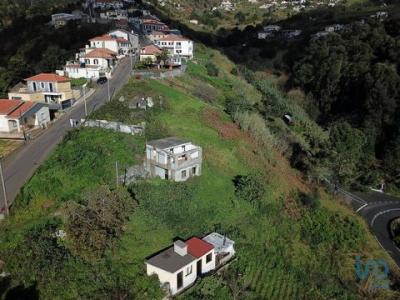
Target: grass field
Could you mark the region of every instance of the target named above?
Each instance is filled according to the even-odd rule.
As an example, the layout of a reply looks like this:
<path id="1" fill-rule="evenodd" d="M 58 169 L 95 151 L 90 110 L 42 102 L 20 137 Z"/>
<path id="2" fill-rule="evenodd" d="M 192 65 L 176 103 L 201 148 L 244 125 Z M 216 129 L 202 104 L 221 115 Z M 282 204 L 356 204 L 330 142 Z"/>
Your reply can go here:
<path id="1" fill-rule="evenodd" d="M 193 235 L 202 235 L 217 228 L 236 241 L 237 259 L 224 273 L 203 280 L 179 297 L 183 299 L 259 299 L 360 299 L 359 284 L 354 277 L 354 258 L 358 255 L 368 258 L 382 258 L 391 261 L 374 240 L 362 219 L 321 191 L 321 207 L 314 210 L 304 207 L 296 198 L 299 192 L 308 193 L 312 189 L 276 150 L 262 146 L 232 123 L 223 110 L 224 99 L 231 93 L 242 92 L 256 102 L 262 98 L 253 87 L 231 74 L 232 63 L 217 52 L 200 47 L 200 52 L 184 77 L 165 81 L 145 80 L 141 81 L 131 80 L 120 93 L 128 98 L 138 95 L 162 96 L 163 103 L 145 116 L 149 129 L 145 136 L 132 136 L 99 129 L 83 129 L 71 132 L 23 189 L 10 218 L 0 224 L 0 256 L 9 265 L 14 261 L 10 253 L 18 253 L 18 259 L 30 265 L 35 255 L 16 252 L 32 228 L 51 220 L 60 220 L 59 228 L 63 228 L 65 203 L 79 201 L 81 193 L 88 188 L 106 184 L 113 187 L 115 183 L 115 161 L 122 168 L 141 162 L 146 140 L 171 135 L 189 139 L 203 147 L 204 159 L 202 176 L 180 184 L 154 179 L 127 187 L 139 205 L 123 229 L 123 233 L 115 247 L 108 250 L 106 255 L 96 261 L 87 261 L 77 255 L 71 255 L 61 258 L 61 266 L 53 280 L 40 279 L 38 274 L 29 274 L 29 280 L 13 278 L 13 285 L 23 284 L 27 286 L 35 282 L 42 299 L 54 299 L 55 295 L 63 299 L 108 298 L 119 294 L 134 299 L 162 299 L 162 294 L 156 280 L 145 275 L 144 261 L 147 256 L 171 244 L 173 237 L 187 238 Z M 232 180 L 237 175 L 247 175 L 252 173 L 260 174 L 266 191 L 258 206 L 238 197 Z M 130 111 L 118 101 L 119 95 L 96 113 L 96 117 L 119 121 Z M 196 97 L 199 82 L 216 90 L 215 97 L 209 101 Z M 204 65 L 210 59 L 221 69 L 218 77 L 208 75 Z M 388 291 L 378 291 L 377 299 L 396 299 L 398 294 Z M 42 257 L 35 257 L 34 269 L 40 265 Z M 61 243 L 57 246 L 68 252 L 68 243 Z M 45 264 L 40 271 L 46 273 L 49 266 Z"/>

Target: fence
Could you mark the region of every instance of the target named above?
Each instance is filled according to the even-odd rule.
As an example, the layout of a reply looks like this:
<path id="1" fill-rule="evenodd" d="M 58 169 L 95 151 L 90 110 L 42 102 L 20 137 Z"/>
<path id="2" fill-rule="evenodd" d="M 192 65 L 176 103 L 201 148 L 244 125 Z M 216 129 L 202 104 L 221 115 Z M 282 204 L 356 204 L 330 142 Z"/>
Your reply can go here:
<path id="1" fill-rule="evenodd" d="M 100 128 L 112 130 L 133 135 L 141 135 L 144 133 L 145 129 L 145 123 L 143 122 L 139 124 L 135 125 L 124 124 L 120 122 L 114 122 L 103 120 L 86 120 L 82 119 L 79 121 L 71 119 L 70 121 L 71 125 L 71 127 L 78 127 L 76 126 L 91 127 Z"/>
<path id="2" fill-rule="evenodd" d="M 153 70 L 155 71 L 149 70 L 136 70 L 132 72 L 132 76 L 138 78 L 138 79 L 143 78 L 161 79 L 180 76 L 185 73 L 187 66 L 183 64 L 181 67 L 176 69 L 164 71 L 159 71 Z"/>

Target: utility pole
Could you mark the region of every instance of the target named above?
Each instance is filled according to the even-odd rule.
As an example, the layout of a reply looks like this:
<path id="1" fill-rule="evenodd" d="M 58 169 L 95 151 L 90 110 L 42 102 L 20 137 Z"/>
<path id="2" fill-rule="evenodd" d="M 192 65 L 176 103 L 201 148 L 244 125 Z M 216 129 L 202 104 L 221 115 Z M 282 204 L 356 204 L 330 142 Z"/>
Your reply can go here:
<path id="1" fill-rule="evenodd" d="M 119 178 L 118 171 L 118 161 L 116 161 L 115 164 L 116 178 L 116 184 L 117 188 L 119 184 L 119 180 L 118 176 Z"/>
<path id="2" fill-rule="evenodd" d="M 3 172 L 1 157 L 0 160 L 0 178 L 2 185 L 4 201 L 5 209 L 5 213 L 7 217 L 9 214 L 9 210 L 7 198 L 7 195 L 5 183 Z"/>
<path id="3" fill-rule="evenodd" d="M 87 107 L 86 96 L 86 88 L 87 82 L 84 86 L 83 84 L 84 101 L 85 117 L 86 119 L 88 115 Z"/>
<path id="4" fill-rule="evenodd" d="M 107 80 L 107 84 L 108 98 L 109 103 L 111 100 L 110 95 L 110 91 L 109 80 Z"/>

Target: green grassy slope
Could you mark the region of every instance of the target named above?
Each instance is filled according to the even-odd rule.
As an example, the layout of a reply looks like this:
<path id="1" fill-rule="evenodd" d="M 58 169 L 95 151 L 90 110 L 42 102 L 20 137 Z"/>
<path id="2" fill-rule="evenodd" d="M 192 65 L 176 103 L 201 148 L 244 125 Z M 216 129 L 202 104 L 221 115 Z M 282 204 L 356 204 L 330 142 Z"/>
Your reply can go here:
<path id="1" fill-rule="evenodd" d="M 123 102 L 117 100 L 121 94 L 127 99 L 142 94 L 164 99 L 162 105 L 147 115 L 148 131 L 145 137 L 131 136 L 98 129 L 81 129 L 70 134 L 24 188 L 11 217 L 0 225 L 0 256 L 5 262 L 6 269 L 23 275 L 25 271 L 12 269 L 18 248 L 32 229 L 49 220 L 59 219 L 59 229 L 67 222 L 63 205 L 67 201 L 79 201 L 79 195 L 85 188 L 105 184 L 114 186 L 114 165 L 117 160 L 122 167 L 140 163 L 146 139 L 172 135 L 189 139 L 203 147 L 204 159 L 202 176 L 180 184 L 155 179 L 128 187 L 139 205 L 123 229 L 124 233 L 115 247 L 109 249 L 105 256 L 93 261 L 88 261 L 78 255 L 69 254 L 59 260 L 58 276 L 44 279 L 34 272 L 28 277 L 13 277 L 12 285 L 23 284 L 27 286 L 35 282 L 43 300 L 58 297 L 64 299 L 89 298 L 109 298 L 118 294 L 134 299 L 158 299 L 162 297 L 157 281 L 145 275 L 144 260 L 147 256 L 169 245 L 174 237 L 188 238 L 193 235 L 202 235 L 217 228 L 236 241 L 237 260 L 229 266 L 228 272 L 205 279 L 180 297 L 187 299 L 230 299 L 236 295 L 236 299 L 359 299 L 363 297 L 360 291 L 366 288 L 357 282 L 354 275 L 354 258 L 358 255 L 368 258 L 380 258 L 389 259 L 372 238 L 362 220 L 329 196 L 321 192 L 321 208 L 308 209 L 297 200 L 297 192 L 309 192 L 310 188 L 274 147 L 266 147 L 233 124 L 223 110 L 224 101 L 232 93 L 244 92 L 243 97 L 251 97 L 256 104 L 262 98 L 257 90 L 238 77 L 230 74 L 233 64 L 218 52 L 199 46 L 195 60 L 184 77 L 161 81 L 148 80 L 140 81 L 131 80 L 114 100 L 96 112 L 96 117 L 118 120 L 131 113 Z M 235 195 L 233 176 L 255 174 L 261 177 L 267 191 L 257 206 Z M 45 273 L 49 271 L 50 265 L 39 265 L 43 258 L 34 250 L 31 254 L 18 253 L 18 260 L 31 264 L 34 259 L 39 263 L 31 268 Z M 207 60 L 215 63 L 220 71 L 218 77 L 208 75 L 205 66 Z M 215 97 L 206 100 L 196 97 L 200 85 L 209 89 Z M 383 290 L 374 296 L 383 299 L 396 299 L 397 293 Z M 58 246 L 68 252 L 68 243 L 58 242 Z"/>

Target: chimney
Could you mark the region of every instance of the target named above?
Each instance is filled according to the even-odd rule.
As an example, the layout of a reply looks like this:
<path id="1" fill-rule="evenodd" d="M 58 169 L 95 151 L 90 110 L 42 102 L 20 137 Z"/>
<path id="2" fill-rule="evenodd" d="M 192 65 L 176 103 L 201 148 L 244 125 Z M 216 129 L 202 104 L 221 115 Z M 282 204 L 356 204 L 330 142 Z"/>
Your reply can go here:
<path id="1" fill-rule="evenodd" d="M 187 255 L 187 244 L 180 240 L 178 240 L 174 242 L 174 252 L 181 256 L 183 256 Z"/>

